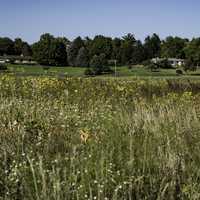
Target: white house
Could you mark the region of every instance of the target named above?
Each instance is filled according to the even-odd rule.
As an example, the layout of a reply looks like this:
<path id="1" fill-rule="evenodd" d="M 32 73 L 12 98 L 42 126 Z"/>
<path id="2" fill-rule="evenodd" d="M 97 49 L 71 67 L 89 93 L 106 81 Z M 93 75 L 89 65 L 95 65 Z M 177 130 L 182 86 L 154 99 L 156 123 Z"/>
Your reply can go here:
<path id="1" fill-rule="evenodd" d="M 185 60 L 183 59 L 171 58 L 167 58 L 167 59 L 169 62 L 173 67 L 182 66 L 185 64 Z M 166 58 L 153 58 L 152 61 L 153 63 L 157 63 L 164 60 Z"/>
<path id="2" fill-rule="evenodd" d="M 0 64 L 5 64 L 7 62 L 4 60 L 0 60 Z"/>
<path id="3" fill-rule="evenodd" d="M 168 60 L 172 66 L 176 67 L 177 66 L 183 66 L 185 64 L 185 60 L 183 59 L 169 58 Z"/>

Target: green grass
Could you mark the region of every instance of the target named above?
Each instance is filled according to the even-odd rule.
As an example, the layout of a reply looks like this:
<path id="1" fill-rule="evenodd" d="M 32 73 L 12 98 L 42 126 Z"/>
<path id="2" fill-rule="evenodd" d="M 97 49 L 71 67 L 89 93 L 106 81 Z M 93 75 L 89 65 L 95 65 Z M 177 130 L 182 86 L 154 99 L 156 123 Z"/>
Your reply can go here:
<path id="1" fill-rule="evenodd" d="M 0 199 L 9 200 L 17 199 L 24 200 L 94 200 L 124 200 L 163 200 L 167 199 L 174 200 L 198 200 L 200 196 L 200 134 L 200 80 L 193 80 L 189 81 L 173 79 L 167 80 L 120 79 L 72 78 L 61 79 L 44 77 L 19 77 L 6 75 L 0 77 Z"/>
<path id="2" fill-rule="evenodd" d="M 57 75 L 62 74 L 68 76 L 83 76 L 84 74 L 85 68 L 77 67 L 56 67 L 52 66 L 46 71 L 44 70 L 42 66 L 32 65 L 34 66 L 24 65 L 23 66 L 17 65 L 13 65 L 9 64 L 8 67 L 8 68 L 11 72 L 24 74 L 43 75 L 47 74 L 50 75 Z"/>
<path id="3" fill-rule="evenodd" d="M 28 75 L 37 76 L 55 76 L 76 77 L 84 77 L 84 72 L 86 68 L 76 67 L 71 67 L 67 66 L 63 67 L 58 67 L 52 66 L 47 70 L 45 71 L 42 66 L 38 66 L 14 65 L 9 64 L 8 67 L 9 71 L 14 73 L 15 74 L 24 76 Z M 179 78 L 190 79 L 199 79 L 200 75 L 200 69 L 194 72 L 185 73 L 183 76 L 177 76 L 176 71 L 176 69 L 161 69 L 157 72 L 153 72 L 150 70 L 144 67 L 140 66 L 136 66 L 129 70 L 127 66 L 123 66 L 121 67 L 117 67 L 117 70 L 116 77 L 127 78 L 135 77 L 150 78 L 176 78 L 181 79 Z M 111 74 L 103 75 L 100 76 L 100 78 L 104 78 L 115 77 L 115 73 Z M 116 70 L 114 69 L 116 68 L 112 67 L 113 71 Z"/>

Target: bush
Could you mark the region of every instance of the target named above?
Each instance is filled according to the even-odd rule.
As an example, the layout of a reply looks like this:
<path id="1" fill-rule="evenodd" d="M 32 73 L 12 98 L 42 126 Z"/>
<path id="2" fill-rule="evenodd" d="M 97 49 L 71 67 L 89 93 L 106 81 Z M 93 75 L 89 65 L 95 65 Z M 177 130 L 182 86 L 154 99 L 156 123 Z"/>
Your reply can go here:
<path id="1" fill-rule="evenodd" d="M 3 71 L 8 70 L 7 66 L 4 64 L 0 64 L 0 71 Z"/>
<path id="2" fill-rule="evenodd" d="M 183 75 L 183 71 L 179 69 L 177 69 L 176 72 L 177 75 Z"/>
<path id="3" fill-rule="evenodd" d="M 158 71 L 158 65 L 154 63 L 150 63 L 148 66 L 149 69 L 153 72 Z"/>
<path id="4" fill-rule="evenodd" d="M 48 66 L 42 66 L 42 67 L 44 71 L 48 71 L 50 67 Z"/>
<path id="5" fill-rule="evenodd" d="M 143 65 L 147 67 L 149 67 L 150 64 L 152 64 L 151 60 L 146 60 L 142 62 L 142 66 Z"/>
<path id="6" fill-rule="evenodd" d="M 100 75 L 104 73 L 108 73 L 112 72 L 111 68 L 108 65 L 108 63 L 106 59 L 105 54 L 100 54 L 99 56 L 95 55 L 92 59 L 90 63 L 90 67 L 92 68 L 91 70 L 93 71 L 94 75 Z"/>
<path id="7" fill-rule="evenodd" d="M 196 71 L 197 69 L 197 68 L 192 61 L 188 60 L 187 60 L 183 66 L 183 68 L 185 72 L 190 71 Z"/>
<path id="8" fill-rule="evenodd" d="M 165 60 L 162 60 L 157 63 L 159 69 L 160 68 L 165 69 L 169 69 L 173 68 L 169 61 L 167 59 L 163 59 Z"/>
<path id="9" fill-rule="evenodd" d="M 93 76 L 94 74 L 93 70 L 89 68 L 87 68 L 84 73 L 86 76 Z"/>

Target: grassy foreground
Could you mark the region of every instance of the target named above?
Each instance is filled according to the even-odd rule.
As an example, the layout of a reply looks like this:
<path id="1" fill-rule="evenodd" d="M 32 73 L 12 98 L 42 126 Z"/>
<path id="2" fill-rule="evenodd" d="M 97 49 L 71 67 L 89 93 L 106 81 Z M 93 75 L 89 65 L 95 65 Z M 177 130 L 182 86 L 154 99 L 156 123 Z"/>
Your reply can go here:
<path id="1" fill-rule="evenodd" d="M 143 199 L 153 200 L 180 199 L 196 200 L 200 198 L 200 110 L 200 81 L 166 80 L 142 80 L 138 79 L 128 80 L 112 80 L 71 78 L 60 80 L 53 78 L 18 78 L 10 76 L 0 76 L 0 199 L 11 200 L 16 199 L 37 200 L 96 199 L 100 200 Z"/>

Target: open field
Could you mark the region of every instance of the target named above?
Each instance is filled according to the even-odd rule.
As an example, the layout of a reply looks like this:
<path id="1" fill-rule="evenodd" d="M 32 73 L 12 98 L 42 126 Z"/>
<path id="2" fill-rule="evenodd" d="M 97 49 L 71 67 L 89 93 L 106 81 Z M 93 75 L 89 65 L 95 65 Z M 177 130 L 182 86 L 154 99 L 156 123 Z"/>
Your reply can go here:
<path id="1" fill-rule="evenodd" d="M 61 75 L 59 76 L 78 77 L 83 77 L 84 75 L 85 68 L 77 67 L 51 67 L 46 71 L 44 70 L 42 66 L 14 65 L 9 64 L 8 67 L 10 71 L 16 74 L 21 75 L 31 75 L 35 76 L 44 75 L 54 76 Z M 138 66 L 132 67 L 134 68 L 130 69 L 129 70 L 127 66 L 123 66 L 121 67 L 117 67 L 117 77 L 132 77 L 136 76 L 143 77 L 153 77 L 157 78 L 161 77 L 162 79 L 163 77 L 170 78 L 168 77 L 177 78 L 181 78 L 179 77 L 194 79 L 199 78 L 200 73 L 200 69 L 194 72 L 188 72 L 188 74 L 184 74 L 184 76 L 177 76 L 176 71 L 175 69 L 160 69 L 160 71 L 156 72 L 152 72 L 148 69 L 144 67 Z M 103 75 L 99 77 L 112 77 L 116 74 L 111 74 L 107 75 Z M 114 67 L 111 68 L 114 70 Z"/>
<path id="2" fill-rule="evenodd" d="M 60 80 L 56 78 L 40 77 L 27 77 L 0 76 L 0 187 L 0 199 L 9 200 L 17 199 L 24 200 L 56 200 L 77 199 L 82 200 L 89 199 L 108 200 L 134 199 L 163 200 L 168 199 L 173 200 L 177 199 L 196 200 L 200 198 L 200 144 L 200 80 L 160 80 L 122 79 L 68 78 Z"/>

